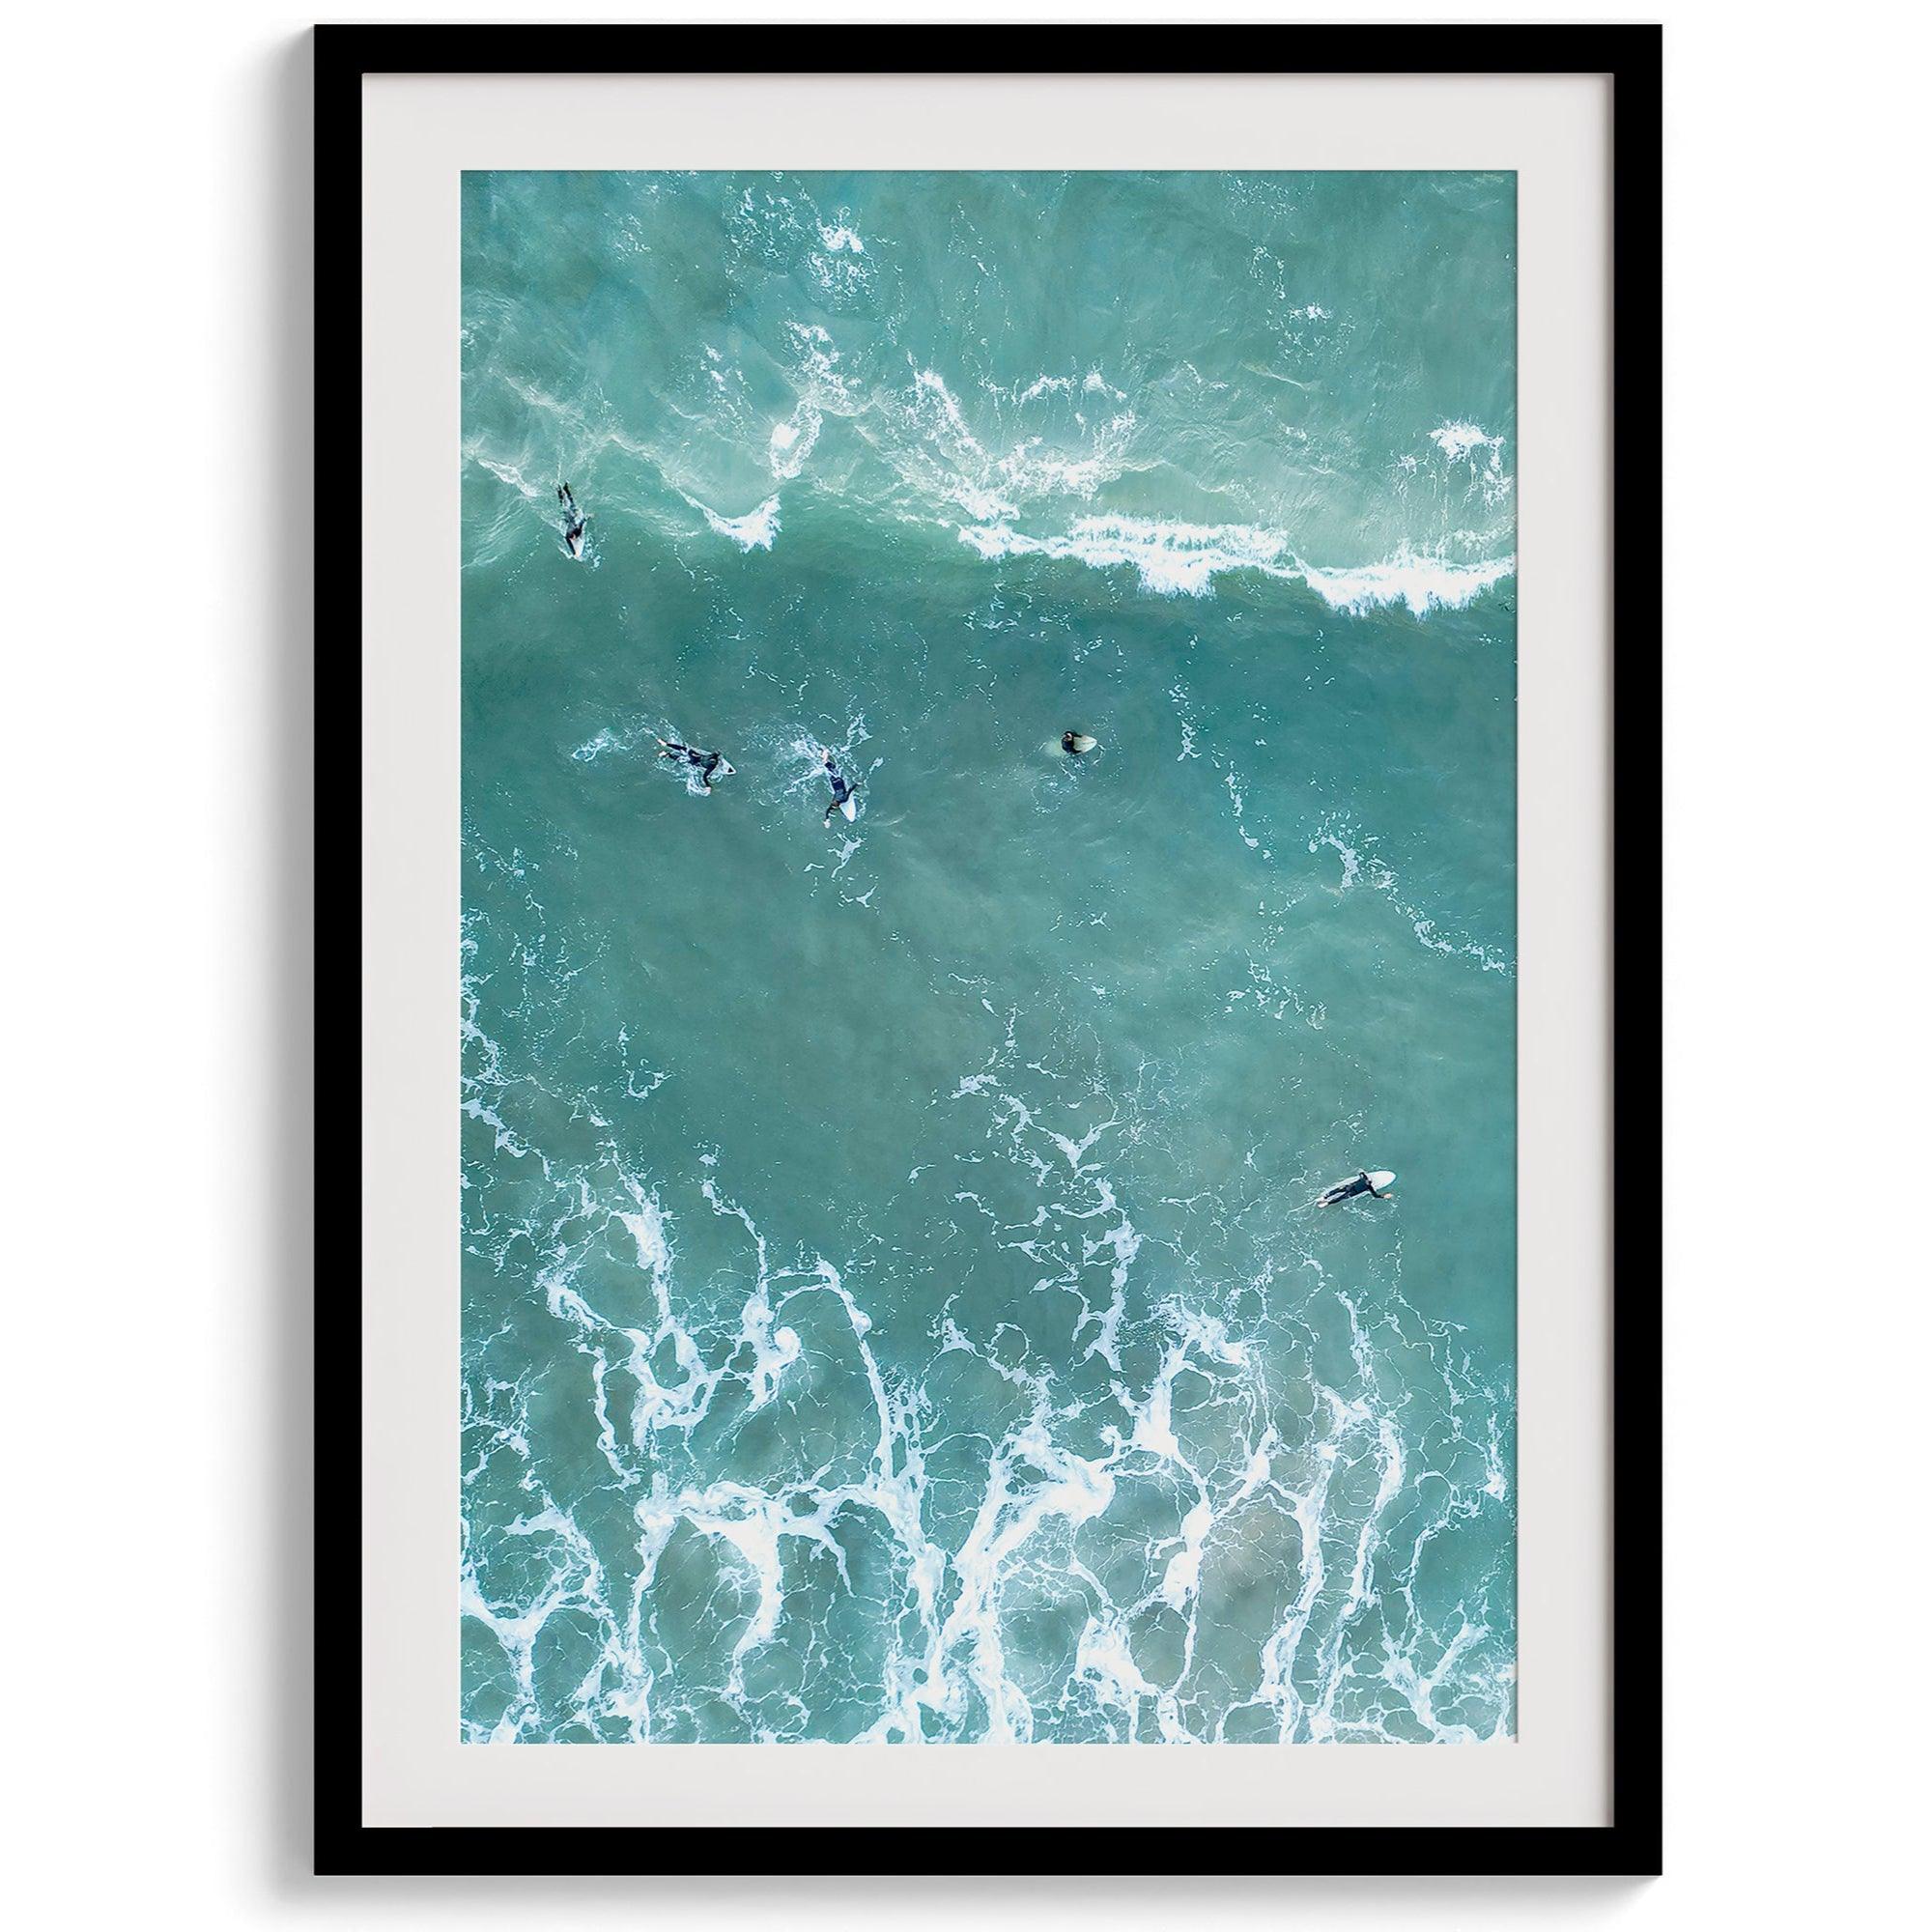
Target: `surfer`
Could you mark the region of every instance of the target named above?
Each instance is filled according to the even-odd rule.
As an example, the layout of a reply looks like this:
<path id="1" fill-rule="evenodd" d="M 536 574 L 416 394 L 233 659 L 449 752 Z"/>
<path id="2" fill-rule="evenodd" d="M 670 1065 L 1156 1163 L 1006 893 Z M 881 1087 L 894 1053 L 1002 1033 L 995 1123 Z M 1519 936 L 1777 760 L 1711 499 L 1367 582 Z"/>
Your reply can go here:
<path id="1" fill-rule="evenodd" d="M 657 741 L 661 747 L 659 757 L 667 759 L 680 759 L 699 772 L 703 788 L 708 794 L 713 788 L 713 776 L 735 776 L 735 770 L 720 752 L 699 750 L 675 741 L 668 741 L 659 737 Z"/>
<path id="2" fill-rule="evenodd" d="M 825 810 L 824 819 L 827 825 L 835 812 L 841 812 L 849 822 L 856 818 L 855 794 L 860 785 L 858 781 L 848 781 L 838 770 L 833 753 L 827 750 L 823 755 L 823 767 L 832 787 L 832 798 Z"/>
<path id="3" fill-rule="evenodd" d="M 1336 1205 L 1364 1194 L 1376 1199 L 1386 1198 L 1385 1190 L 1387 1181 L 1393 1179 L 1392 1175 L 1382 1177 L 1385 1185 L 1381 1188 L 1377 1187 L 1369 1172 L 1360 1170 L 1353 1179 L 1332 1185 L 1320 1194 L 1316 1205 L 1325 1207 Z"/>
<path id="4" fill-rule="evenodd" d="M 557 499 L 564 512 L 563 543 L 567 554 L 575 560 L 582 560 L 584 551 L 587 515 L 580 514 L 568 482 L 563 482 L 557 490 Z"/>
<path id="5" fill-rule="evenodd" d="M 1098 742 L 1089 734 L 1068 728 L 1063 735 L 1060 748 L 1069 756 L 1080 756 L 1095 749 Z"/>

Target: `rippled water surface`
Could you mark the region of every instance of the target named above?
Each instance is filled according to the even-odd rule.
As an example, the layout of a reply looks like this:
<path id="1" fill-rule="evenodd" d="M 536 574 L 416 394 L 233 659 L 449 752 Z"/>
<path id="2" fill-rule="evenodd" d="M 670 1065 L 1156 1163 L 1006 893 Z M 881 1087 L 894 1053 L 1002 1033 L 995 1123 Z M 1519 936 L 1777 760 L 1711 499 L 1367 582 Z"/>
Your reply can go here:
<path id="1" fill-rule="evenodd" d="M 469 175 L 463 206 L 463 1736 L 475 1741 L 1465 1742 L 1510 1736 L 1515 1719 L 1515 936 L 1514 180 L 1505 176 Z M 1398 1173 L 1392 1197 L 1321 1209 L 1315 1195 L 1362 1167 Z M 826 752 L 858 787 L 856 819 L 827 818 Z M 730 776 L 659 758 L 659 738 L 723 752 Z M 563 545 L 565 481 L 586 522 L 579 560 Z"/>

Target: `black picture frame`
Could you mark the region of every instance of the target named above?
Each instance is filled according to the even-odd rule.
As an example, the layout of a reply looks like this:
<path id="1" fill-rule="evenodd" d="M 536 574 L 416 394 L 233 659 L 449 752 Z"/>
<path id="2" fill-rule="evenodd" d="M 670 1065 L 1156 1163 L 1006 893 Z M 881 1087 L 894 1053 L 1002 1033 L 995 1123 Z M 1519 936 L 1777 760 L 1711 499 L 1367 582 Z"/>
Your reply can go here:
<path id="1" fill-rule="evenodd" d="M 1612 1243 L 1610 1823 L 1600 1827 L 1231 1827 L 1214 1831 L 1210 1869 L 1233 1874 L 1656 1875 L 1662 1868 L 1662 1220 L 1655 1180 L 1661 1167 L 1661 779 L 1662 28 L 1654 25 L 1405 26 L 1398 40 L 1370 25 L 1247 26 L 1238 43 L 1245 60 L 1201 70 L 1111 61 L 1109 71 L 1381 74 L 1601 73 L 1611 78 L 1612 497 L 1611 859 Z M 361 83 L 367 73 L 973 72 L 959 30 L 946 26 L 760 28 L 753 62 L 724 30 L 696 26 L 577 26 L 566 39 L 546 26 L 321 26 L 314 29 L 317 298 L 317 546 L 316 635 L 354 641 L 361 630 Z M 361 1331 L 355 1295 L 317 1296 L 315 1345 L 318 1408 L 331 1429 L 315 1497 L 319 1629 L 332 1634 L 316 1662 L 314 1861 L 317 1874 L 694 1874 L 717 1869 L 714 1846 L 674 1847 L 648 1827 L 392 1829 L 362 1823 L 361 1647 L 355 1613 L 362 1579 L 359 1465 L 344 1472 L 342 1443 L 361 1441 Z M 821 1828 L 761 1828 L 757 1862 L 770 1869 L 917 1874 L 961 1868 L 1018 1875 L 1193 1873 L 1205 1868 L 1194 1827 L 975 1831 L 966 1855 L 954 1827 L 850 1827 L 834 1847 Z M 360 849 L 358 784 L 340 783 L 317 837 L 321 910 L 333 955 L 360 952 L 359 893 L 343 854 Z M 358 743 L 362 695 L 355 648 L 319 653 L 317 710 L 336 746 Z M 362 997 L 355 975 L 329 974 L 317 1016 L 318 1062 L 359 1058 Z M 1047 31 L 1031 72 L 1081 73 L 1073 33 Z M 332 1116 L 326 1136 L 331 1199 L 360 1163 Z M 332 1226 L 318 1280 L 340 1267 L 341 1236 Z"/>

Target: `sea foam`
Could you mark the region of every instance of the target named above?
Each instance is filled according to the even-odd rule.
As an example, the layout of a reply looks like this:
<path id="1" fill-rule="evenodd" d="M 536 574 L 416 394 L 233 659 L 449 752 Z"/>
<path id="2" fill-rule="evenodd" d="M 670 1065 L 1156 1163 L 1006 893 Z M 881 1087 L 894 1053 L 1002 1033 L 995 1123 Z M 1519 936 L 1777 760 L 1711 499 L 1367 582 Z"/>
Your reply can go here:
<path id="1" fill-rule="evenodd" d="M 756 549 L 770 550 L 780 527 L 780 497 L 776 494 L 749 513 L 737 518 L 724 518 L 700 502 L 691 499 L 714 531 L 729 538 L 747 552 Z"/>
<path id="2" fill-rule="evenodd" d="M 1487 449 L 1499 458 L 1505 440 L 1500 435 L 1492 436 L 1479 425 L 1464 421 L 1446 422 L 1430 432 L 1430 440 L 1436 444 L 1446 459 L 1452 462 L 1472 458 L 1477 450 Z"/>
<path id="3" fill-rule="evenodd" d="M 1308 585 L 1335 610 L 1354 615 L 1400 602 L 1420 618 L 1434 609 L 1462 609 L 1493 585 L 1515 576 L 1515 555 L 1463 564 L 1406 552 L 1378 564 L 1329 570 L 1304 566 L 1301 573 Z"/>
<path id="4" fill-rule="evenodd" d="M 1301 581 L 1338 611 L 1353 615 L 1400 603 L 1420 618 L 1435 608 L 1460 609 L 1515 572 L 1515 556 L 1462 563 L 1406 551 L 1374 564 L 1325 568 L 1307 564 L 1292 553 L 1286 534 L 1256 526 L 1189 524 L 1126 517 L 1078 519 L 1065 534 L 1032 535 L 1003 522 L 961 527 L 960 540 L 988 560 L 1028 554 L 1070 558 L 1098 569 L 1132 567 L 1144 590 L 1160 595 L 1210 596 L 1216 575 L 1252 570 L 1285 581 Z"/>

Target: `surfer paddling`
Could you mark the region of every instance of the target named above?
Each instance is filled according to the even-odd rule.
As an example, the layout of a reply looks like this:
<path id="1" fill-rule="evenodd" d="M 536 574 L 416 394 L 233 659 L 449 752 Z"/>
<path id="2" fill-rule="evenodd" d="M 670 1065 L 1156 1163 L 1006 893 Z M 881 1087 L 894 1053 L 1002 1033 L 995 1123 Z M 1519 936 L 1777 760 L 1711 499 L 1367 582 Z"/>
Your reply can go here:
<path id="1" fill-rule="evenodd" d="M 824 821 L 828 825 L 835 812 L 840 813 L 849 821 L 856 819 L 856 792 L 859 788 L 859 781 L 847 781 L 838 768 L 834 755 L 829 750 L 823 753 L 823 769 L 832 786 L 832 798 L 825 810 Z"/>
<path id="2" fill-rule="evenodd" d="M 1327 1187 L 1318 1196 L 1316 1206 L 1331 1207 L 1364 1195 L 1374 1199 L 1385 1199 L 1387 1188 L 1394 1179 L 1394 1173 L 1359 1171 L 1353 1179 Z"/>
<path id="3" fill-rule="evenodd" d="M 567 554 L 574 560 L 582 560 L 584 554 L 587 515 L 580 513 L 568 482 L 563 482 L 557 490 L 557 500 L 564 513 L 563 543 Z"/>
<path id="4" fill-rule="evenodd" d="M 1069 728 L 1064 733 L 1060 742 L 1062 751 L 1069 756 L 1075 757 L 1083 755 L 1096 749 L 1097 741 L 1091 735 Z"/>
<path id="5" fill-rule="evenodd" d="M 702 750 L 658 737 L 660 758 L 682 761 L 699 773 L 703 790 L 708 794 L 713 788 L 713 777 L 735 776 L 735 769 L 719 752 Z"/>

